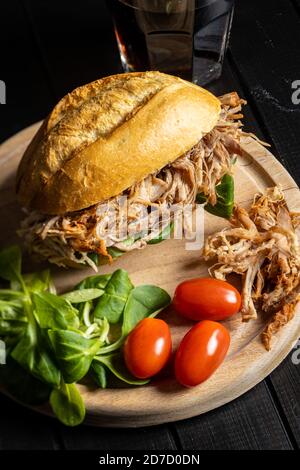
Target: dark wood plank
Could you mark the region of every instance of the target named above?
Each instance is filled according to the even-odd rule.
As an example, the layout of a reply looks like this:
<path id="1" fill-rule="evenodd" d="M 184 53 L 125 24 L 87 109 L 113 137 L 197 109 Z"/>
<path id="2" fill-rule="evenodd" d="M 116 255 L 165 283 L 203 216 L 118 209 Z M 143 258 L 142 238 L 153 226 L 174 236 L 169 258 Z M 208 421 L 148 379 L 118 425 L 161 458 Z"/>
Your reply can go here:
<path id="1" fill-rule="evenodd" d="M 259 0 L 248 2 L 237 0 L 235 13 L 236 19 L 233 24 L 230 46 L 231 58 L 247 92 L 255 104 L 257 115 L 266 133 L 270 136 L 281 159 L 299 183 L 300 181 L 299 137 L 300 113 L 300 106 L 292 103 L 292 83 L 299 78 L 300 48 L 300 17 L 290 1 L 282 0 L 274 0 L 270 2 L 263 2 Z"/>
<path id="2" fill-rule="evenodd" d="M 240 96 L 245 99 L 247 98 L 246 93 L 241 84 L 236 74 L 232 69 L 231 65 L 228 59 L 226 57 L 223 66 L 222 75 L 219 81 L 214 82 L 206 87 L 217 96 L 233 91 L 237 91 Z M 264 139 L 266 138 L 262 130 L 257 121 L 255 114 L 255 110 L 252 106 L 252 100 L 248 100 L 250 101 L 243 108 L 243 113 L 244 117 L 243 119 L 244 127 L 245 131 L 255 133 L 259 138 Z"/>
<path id="3" fill-rule="evenodd" d="M 76 2 L 69 0 L 54 0 L 50 2 L 46 0 L 22 0 L 29 19 L 32 23 L 37 41 L 50 74 L 51 79 L 58 98 L 80 85 L 87 83 L 107 75 L 121 72 L 121 67 L 113 30 L 112 22 L 104 1 L 85 0 Z"/>
<path id="4" fill-rule="evenodd" d="M 272 373 L 268 379 L 269 386 L 273 393 L 273 397 L 278 400 L 277 405 L 281 412 L 281 416 L 284 416 L 286 421 L 285 425 L 289 430 L 290 437 L 293 436 L 294 442 L 300 448 L 300 402 L 299 398 L 300 394 L 300 366 L 299 362 L 300 358 L 300 348 L 298 344 L 297 350 L 293 350 L 283 363 Z"/>
<path id="5" fill-rule="evenodd" d="M 58 435 L 56 431 L 56 423 L 52 418 L 47 418 L 21 406 L 4 396 L 0 394 L 0 407 L 1 411 L 0 428 L 0 450 L 55 450 L 61 448 Z"/>
<path id="6" fill-rule="evenodd" d="M 44 70 L 39 61 L 39 57 L 38 52 L 35 48 L 29 25 L 24 16 L 22 8 L 17 0 L 11 0 L 8 2 L 1 2 L 1 19 L 0 38 L 1 50 L 0 79 L 5 81 L 7 90 L 7 104 L 0 106 L 0 142 L 24 127 L 44 117 L 54 102 L 54 98 L 51 94 L 47 81 Z"/>
<path id="7" fill-rule="evenodd" d="M 266 384 L 262 382 L 248 393 L 227 405 L 199 417 L 174 424 L 181 444 L 184 450 L 262 450 L 291 449 L 292 447 L 281 420 L 274 405 L 272 398 Z"/>
<path id="8" fill-rule="evenodd" d="M 103 450 L 150 450 L 154 451 L 161 450 L 176 450 L 177 448 L 174 439 L 167 426 L 157 426 L 148 428 L 132 429 L 115 429 L 88 427 L 68 428 L 61 427 L 60 431 L 60 435 L 66 449 L 73 449 L 88 450 L 92 449 Z"/>

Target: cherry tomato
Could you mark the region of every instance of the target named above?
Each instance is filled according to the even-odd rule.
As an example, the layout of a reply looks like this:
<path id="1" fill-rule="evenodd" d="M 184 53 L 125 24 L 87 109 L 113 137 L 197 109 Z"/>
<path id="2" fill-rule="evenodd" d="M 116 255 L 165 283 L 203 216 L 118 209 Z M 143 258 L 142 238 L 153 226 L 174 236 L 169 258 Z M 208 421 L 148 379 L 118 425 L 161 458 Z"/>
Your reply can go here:
<path id="1" fill-rule="evenodd" d="M 198 323 L 192 328 L 188 332 L 182 340 L 176 353 L 175 360 L 175 373 L 177 381 L 186 387 L 190 387 L 198 385 L 210 377 L 223 361 L 230 345 L 230 336 L 228 331 L 224 326 L 219 323 L 207 320 Z"/>
<path id="2" fill-rule="evenodd" d="M 138 323 L 138 325 L 131 331 L 126 340 L 124 350 L 125 363 L 130 372 L 136 377 L 141 379 L 150 378 L 159 372 L 167 363 L 171 354 L 172 346 L 170 330 L 166 322 L 160 319 L 146 318 Z"/>
<path id="3" fill-rule="evenodd" d="M 177 286 L 174 296 L 173 303 L 178 313 L 190 319 L 197 321 L 206 319 L 216 321 L 225 319 L 235 314 L 240 310 L 241 304 L 241 298 L 240 294 L 236 288 L 230 284 L 221 280 L 210 278 L 195 278 L 183 282 Z"/>

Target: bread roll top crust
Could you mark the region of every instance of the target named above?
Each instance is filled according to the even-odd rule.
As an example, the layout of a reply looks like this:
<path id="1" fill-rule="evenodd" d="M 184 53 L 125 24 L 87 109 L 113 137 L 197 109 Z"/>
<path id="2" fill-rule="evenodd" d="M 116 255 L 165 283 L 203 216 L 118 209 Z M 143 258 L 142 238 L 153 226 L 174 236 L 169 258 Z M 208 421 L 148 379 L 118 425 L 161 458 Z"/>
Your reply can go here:
<path id="1" fill-rule="evenodd" d="M 46 119 L 25 152 L 18 169 L 17 178 L 17 194 L 22 205 L 49 214 L 61 214 L 82 209 L 116 196 L 151 173 L 160 169 L 172 162 L 194 145 L 216 125 L 220 111 L 220 101 L 206 90 L 176 77 L 156 72 L 142 72 L 111 76 L 78 88 L 61 100 Z"/>

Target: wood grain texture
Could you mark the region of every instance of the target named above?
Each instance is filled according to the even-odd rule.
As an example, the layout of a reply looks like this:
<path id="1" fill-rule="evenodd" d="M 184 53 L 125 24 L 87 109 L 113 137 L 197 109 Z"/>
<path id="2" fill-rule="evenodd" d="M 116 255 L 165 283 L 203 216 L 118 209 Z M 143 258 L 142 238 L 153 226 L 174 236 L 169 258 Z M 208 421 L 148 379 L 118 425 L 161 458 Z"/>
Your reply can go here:
<path id="1" fill-rule="evenodd" d="M 176 430 L 178 434 L 181 445 L 184 450 L 208 450 L 212 449 L 219 450 L 276 450 L 291 449 L 291 444 L 275 407 L 272 402 L 272 398 L 264 381 L 255 387 L 249 392 L 223 407 L 209 412 L 197 419 L 194 418 L 176 423 Z"/>
<path id="2" fill-rule="evenodd" d="M 264 130 L 270 137 L 282 161 L 289 171 L 294 171 L 295 175 L 300 175 L 299 142 L 300 106 L 292 102 L 292 82 L 300 79 L 299 73 L 300 53 L 299 45 L 300 41 L 300 18 L 291 2 L 284 0 L 274 0 L 270 2 L 264 2 L 260 0 L 254 0 L 250 2 L 236 1 L 235 20 L 233 24 L 230 46 L 230 54 L 237 73 L 249 98 L 255 107 L 256 115 Z M 245 31 L 250 31 L 246 35 Z"/>
<path id="3" fill-rule="evenodd" d="M 125 430 L 121 429 L 107 429 L 91 427 L 85 427 L 83 440 L 83 427 L 71 428 L 60 427 L 60 435 L 66 449 L 69 450 L 73 449 L 88 450 L 94 449 L 101 450 L 107 450 L 111 451 L 123 449 L 130 450 L 142 450 L 146 449 L 150 451 L 166 450 L 176 450 L 177 448 L 173 437 L 167 425 L 162 425 L 149 428 L 129 429 Z"/>
<path id="4" fill-rule="evenodd" d="M 299 371 L 300 365 L 300 349 L 298 344 L 297 349 L 293 349 L 283 363 L 272 373 L 268 379 L 268 384 L 272 386 L 277 398 L 277 407 L 280 408 L 280 414 L 284 417 L 285 425 L 288 430 L 292 440 L 294 440 L 295 447 L 300 447 L 300 403 L 299 399 L 300 381 L 300 375 Z"/>
<path id="5" fill-rule="evenodd" d="M 260 335 L 265 323 L 260 319 L 243 324 L 238 316 L 226 322 L 232 338 L 230 351 L 226 361 L 213 377 L 199 387 L 187 390 L 176 384 L 173 376 L 166 376 L 161 379 L 155 380 L 148 386 L 139 388 L 121 389 L 98 390 L 84 385 L 79 386 L 87 408 L 87 423 L 102 426 L 110 426 L 133 427 L 157 424 L 182 419 L 203 413 L 222 405 L 244 393 L 266 377 L 286 356 L 300 333 L 300 316 L 296 315 L 295 319 L 286 326 L 276 338 L 271 352 L 267 353 L 261 344 Z M 199 263 L 199 251 L 187 250 L 185 240 L 169 240 L 158 247 L 152 246 L 143 251 L 138 250 L 129 254 L 113 265 L 103 267 L 102 272 L 109 272 L 119 267 L 127 269 L 135 284 L 154 283 L 160 278 L 160 285 L 172 295 L 176 286 L 181 280 L 191 277 L 207 275 L 207 265 Z M 236 193 L 236 201 L 244 206 L 249 206 L 255 192 L 262 191 L 267 187 L 280 184 L 285 193 L 288 205 L 293 210 L 300 210 L 300 193 L 295 183 L 280 163 L 274 158 L 270 152 L 252 139 L 248 138 L 243 141 L 245 155 L 239 158 L 235 171 Z M 13 181 L 17 164 L 27 142 L 38 125 L 22 131 L 0 147 L 1 176 L 0 181 L 0 209 L 2 218 L 7 220 L 6 230 L 0 234 L 0 244 L 13 240 L 15 228 L 20 223 L 20 213 L 15 199 Z M 90 273 L 89 270 L 69 271 L 54 269 L 53 273 L 56 284 L 61 291 L 66 290 Z M 177 316 L 171 308 L 163 314 L 171 326 L 175 348 L 191 324 Z M 206 235 L 225 226 L 224 221 L 206 213 L 204 227 Z M 39 411 L 49 413 L 48 407 L 38 407 Z M 8 222 L 9 213 L 13 223 Z"/>

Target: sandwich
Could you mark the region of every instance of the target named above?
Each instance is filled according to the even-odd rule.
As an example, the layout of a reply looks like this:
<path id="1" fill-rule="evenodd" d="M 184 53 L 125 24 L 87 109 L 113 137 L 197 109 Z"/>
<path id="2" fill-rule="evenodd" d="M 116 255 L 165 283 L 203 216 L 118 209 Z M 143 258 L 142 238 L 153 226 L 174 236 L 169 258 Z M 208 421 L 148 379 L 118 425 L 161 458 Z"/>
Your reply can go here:
<path id="1" fill-rule="evenodd" d="M 241 107 L 245 102 L 234 92 L 218 98 L 208 91 L 177 77 L 157 72 L 138 72 L 107 77 L 78 88 L 61 99 L 43 123 L 26 150 L 18 168 L 16 180 L 17 197 L 26 214 L 19 232 L 30 252 L 60 266 L 73 266 L 88 265 L 97 270 L 98 263 L 109 262 L 127 252 L 161 241 L 172 228 L 172 221 L 166 215 L 172 205 L 204 203 L 212 211 L 223 203 L 226 207 L 226 217 L 230 217 L 232 203 L 226 203 L 226 191 L 231 192 L 233 186 L 224 184 L 232 179 L 232 168 L 237 155 L 243 153 L 239 142 L 242 135 Z M 144 229 L 147 218 L 148 230 Z"/>

